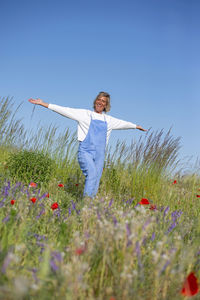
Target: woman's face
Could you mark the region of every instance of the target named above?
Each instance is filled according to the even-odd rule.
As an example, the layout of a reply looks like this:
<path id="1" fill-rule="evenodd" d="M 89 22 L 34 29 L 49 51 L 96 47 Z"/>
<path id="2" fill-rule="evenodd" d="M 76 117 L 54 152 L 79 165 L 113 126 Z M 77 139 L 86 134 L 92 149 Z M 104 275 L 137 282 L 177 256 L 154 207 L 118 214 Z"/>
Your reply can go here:
<path id="1" fill-rule="evenodd" d="M 107 98 L 103 96 L 101 96 L 96 100 L 95 105 L 95 112 L 98 113 L 102 113 L 104 110 L 107 104 Z"/>

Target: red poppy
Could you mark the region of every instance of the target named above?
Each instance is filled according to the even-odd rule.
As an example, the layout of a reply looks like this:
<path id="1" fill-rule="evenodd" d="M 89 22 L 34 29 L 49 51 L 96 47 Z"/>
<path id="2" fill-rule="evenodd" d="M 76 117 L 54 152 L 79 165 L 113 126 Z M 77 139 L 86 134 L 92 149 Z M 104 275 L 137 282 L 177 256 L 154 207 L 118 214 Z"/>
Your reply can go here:
<path id="1" fill-rule="evenodd" d="M 178 181 L 174 180 L 173 184 L 176 184 L 177 182 Z"/>
<path id="2" fill-rule="evenodd" d="M 196 197 L 200 198 L 200 195 L 196 195 Z"/>
<path id="3" fill-rule="evenodd" d="M 51 207 L 52 210 L 58 209 L 59 206 L 57 202 L 56 202 L 52 204 Z"/>
<path id="4" fill-rule="evenodd" d="M 45 197 L 49 198 L 49 193 L 47 193 Z"/>
<path id="5" fill-rule="evenodd" d="M 37 184 L 33 182 L 32 181 L 29 185 L 29 187 L 37 187 Z"/>
<path id="6" fill-rule="evenodd" d="M 60 184 L 62 183 L 58 184 L 58 187 L 64 187 L 64 184 Z"/>
<path id="7" fill-rule="evenodd" d="M 151 204 L 150 208 L 148 209 L 152 210 L 156 210 L 156 205 L 155 204 Z"/>
<path id="8" fill-rule="evenodd" d="M 191 272 L 187 277 L 183 285 L 183 287 L 181 291 L 181 294 L 185 296 L 192 296 L 197 294 L 198 292 L 199 291 L 197 278 L 193 272 Z"/>
<path id="9" fill-rule="evenodd" d="M 108 300 L 116 300 L 116 298 L 114 297 L 110 297 L 110 299 Z"/>
<path id="10" fill-rule="evenodd" d="M 74 185 L 78 187 L 79 185 L 80 184 L 76 184 Z"/>
<path id="11" fill-rule="evenodd" d="M 10 201 L 11 205 L 14 205 L 15 201 L 16 200 L 11 199 L 13 200 Z"/>
<path id="12" fill-rule="evenodd" d="M 83 247 L 79 247 L 81 248 L 77 248 L 75 251 L 75 254 L 78 255 L 80 255 L 84 253 L 85 252 L 85 248 Z"/>
<path id="13" fill-rule="evenodd" d="M 37 198 L 34 197 L 30 199 L 32 202 L 33 203 L 35 203 L 37 199 Z"/>
<path id="14" fill-rule="evenodd" d="M 150 204 L 149 200 L 145 198 L 142 198 L 140 202 L 138 203 L 142 205 L 146 205 Z"/>

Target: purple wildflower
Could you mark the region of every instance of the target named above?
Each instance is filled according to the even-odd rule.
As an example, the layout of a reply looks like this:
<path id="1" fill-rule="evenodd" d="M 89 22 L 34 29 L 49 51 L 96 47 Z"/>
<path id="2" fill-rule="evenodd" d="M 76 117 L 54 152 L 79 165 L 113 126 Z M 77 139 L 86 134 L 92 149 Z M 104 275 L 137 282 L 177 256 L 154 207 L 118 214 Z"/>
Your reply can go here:
<path id="1" fill-rule="evenodd" d="M 126 202 L 125 200 L 126 207 L 129 203 L 129 200 L 128 200 Z"/>
<path id="2" fill-rule="evenodd" d="M 158 214 L 156 218 L 156 223 L 159 224 L 160 220 L 160 218 Z"/>
<path id="3" fill-rule="evenodd" d="M 52 253 L 51 251 L 51 257 L 52 257 L 50 261 L 50 264 L 52 271 L 56 272 L 59 268 L 59 266 L 55 263 L 58 262 L 60 264 L 62 261 L 62 257 L 61 253 L 57 251 L 53 251 Z"/>
<path id="4" fill-rule="evenodd" d="M 71 200 L 72 206 L 72 210 L 76 210 L 76 206 L 74 202 L 72 201 Z"/>
<path id="5" fill-rule="evenodd" d="M 170 254 L 172 254 L 176 252 L 178 250 L 175 248 L 171 248 L 170 250 Z"/>
<path id="6" fill-rule="evenodd" d="M 37 241 L 36 243 L 39 247 L 44 248 L 46 245 L 43 243 L 41 243 Z"/>
<path id="7" fill-rule="evenodd" d="M 151 238 L 152 241 L 154 241 L 156 235 L 155 232 L 153 232 Z"/>
<path id="8" fill-rule="evenodd" d="M 51 258 L 50 263 L 50 264 L 52 271 L 56 272 L 59 268 L 56 264 L 53 258 L 52 260 Z"/>
<path id="9" fill-rule="evenodd" d="M 13 198 L 17 189 L 17 188 L 21 186 L 21 182 L 17 182 L 13 189 L 12 194 L 12 198 Z"/>
<path id="10" fill-rule="evenodd" d="M 141 204 L 138 203 L 133 207 L 136 208 Z"/>
<path id="11" fill-rule="evenodd" d="M 147 226 L 151 223 L 151 219 L 150 218 L 144 223 L 146 224 L 144 224 L 142 229 L 145 230 Z"/>
<path id="12" fill-rule="evenodd" d="M 116 217 L 114 215 L 113 218 L 113 222 L 115 226 L 116 226 L 118 222 Z"/>
<path id="13" fill-rule="evenodd" d="M 5 203 L 6 199 L 5 197 L 1 202 L 0 200 L 0 207 L 3 207 Z"/>
<path id="14" fill-rule="evenodd" d="M 81 214 L 80 213 L 80 210 L 76 210 L 77 215 Z"/>
<path id="15" fill-rule="evenodd" d="M 169 210 L 169 206 L 167 206 L 164 211 L 163 213 L 163 217 L 165 217 Z"/>
<path id="16" fill-rule="evenodd" d="M 170 263 L 170 261 L 168 259 L 165 264 L 161 270 L 159 275 L 160 275 L 165 271 L 167 267 Z"/>
<path id="17" fill-rule="evenodd" d="M 135 250 L 138 256 L 140 256 L 140 246 L 138 241 L 137 240 Z"/>
<path id="18" fill-rule="evenodd" d="M 169 233 L 176 227 L 177 223 L 175 222 L 173 222 L 169 227 L 167 231 L 167 233 Z"/>
<path id="19" fill-rule="evenodd" d="M 8 222 L 10 218 L 10 215 L 8 215 L 1 221 L 4 223 Z"/>
<path id="20" fill-rule="evenodd" d="M 37 246 L 41 247 L 40 248 L 40 253 L 42 254 L 44 252 L 46 244 L 42 243 L 38 241 L 36 242 Z"/>
<path id="21" fill-rule="evenodd" d="M 32 269 L 28 269 L 28 271 L 32 272 L 32 276 L 35 282 L 37 283 L 38 282 L 38 278 L 37 278 L 36 274 L 38 270 L 37 268 L 30 268 Z"/>
<path id="22" fill-rule="evenodd" d="M 142 245 L 145 245 L 147 240 L 147 236 L 145 236 L 142 241 Z"/>
<path id="23" fill-rule="evenodd" d="M 131 231 L 129 225 L 130 224 L 126 224 L 126 228 L 127 236 L 129 237 L 131 233 Z"/>
<path id="24" fill-rule="evenodd" d="M 24 192 L 26 192 L 28 200 L 30 199 L 30 194 L 28 189 Z"/>
<path id="25" fill-rule="evenodd" d="M 32 270 L 31 268 L 32 272 L 36 273 L 38 270 L 37 268 L 32 268 Z"/>
<path id="26" fill-rule="evenodd" d="M 135 249 L 137 256 L 138 260 L 138 264 L 141 269 L 143 266 L 141 260 L 141 254 L 139 242 L 137 240 Z"/>
<path id="27" fill-rule="evenodd" d="M 1 271 L 4 275 L 6 272 L 6 270 L 10 263 L 12 259 L 11 260 L 11 255 L 13 254 L 9 253 L 8 253 L 5 258 L 3 262 L 2 269 L 1 267 Z"/>
<path id="28" fill-rule="evenodd" d="M 36 276 L 37 270 L 38 269 L 34 268 L 32 270 L 32 274 L 33 278 L 37 284 L 38 281 L 38 277 Z"/>
<path id="29" fill-rule="evenodd" d="M 108 206 L 110 209 L 111 205 L 112 207 L 113 199 L 111 199 Z"/>
<path id="30" fill-rule="evenodd" d="M 172 219 L 176 218 L 175 219 L 178 217 L 177 216 L 177 211 L 175 211 L 171 213 Z"/>
<path id="31" fill-rule="evenodd" d="M 171 213 L 172 220 L 175 221 L 176 221 L 176 219 L 180 217 L 183 213 L 182 211 L 175 211 Z"/>
<path id="32" fill-rule="evenodd" d="M 38 218 L 42 217 L 40 216 L 44 214 L 45 210 L 43 207 L 42 209 L 36 217 L 36 219 L 40 219 Z"/>
<path id="33" fill-rule="evenodd" d="M 53 258 L 59 262 L 60 263 L 61 263 L 63 259 L 62 260 L 62 256 L 61 253 L 57 251 L 53 251 L 51 254 Z"/>
<path id="34" fill-rule="evenodd" d="M 45 240 L 47 238 L 43 235 L 35 234 L 32 235 L 37 239 L 37 241 Z"/>
<path id="35" fill-rule="evenodd" d="M 129 237 L 131 233 L 131 232 L 130 228 L 128 224 L 126 224 L 127 240 L 128 239 L 127 243 L 127 247 L 129 247 L 132 243 L 130 239 L 129 238 Z"/>
<path id="36" fill-rule="evenodd" d="M 54 210 L 53 215 L 53 216 L 57 216 L 59 219 L 61 216 L 61 211 L 59 207 L 58 209 Z"/>
<path id="37" fill-rule="evenodd" d="M 129 239 L 128 239 L 126 247 L 128 248 L 128 247 L 132 245 L 132 241 Z"/>
<path id="38" fill-rule="evenodd" d="M 86 239 L 89 239 L 90 237 L 90 235 L 88 231 L 86 231 L 85 234 L 84 234 Z"/>
<path id="39" fill-rule="evenodd" d="M 133 202 L 135 198 L 132 198 L 128 200 L 128 203 L 130 206 Z"/>
<path id="40" fill-rule="evenodd" d="M 163 206 L 161 206 L 159 210 L 160 210 L 161 213 L 165 207 Z"/>
<path id="41" fill-rule="evenodd" d="M 5 196 L 7 197 L 9 195 L 10 185 L 10 181 L 8 181 L 7 184 L 7 186 L 5 186 L 4 193 Z"/>
<path id="42" fill-rule="evenodd" d="M 46 197 L 47 193 L 45 193 L 37 199 L 39 200 L 40 201 Z M 38 194 L 38 196 L 39 196 L 39 195 Z"/>

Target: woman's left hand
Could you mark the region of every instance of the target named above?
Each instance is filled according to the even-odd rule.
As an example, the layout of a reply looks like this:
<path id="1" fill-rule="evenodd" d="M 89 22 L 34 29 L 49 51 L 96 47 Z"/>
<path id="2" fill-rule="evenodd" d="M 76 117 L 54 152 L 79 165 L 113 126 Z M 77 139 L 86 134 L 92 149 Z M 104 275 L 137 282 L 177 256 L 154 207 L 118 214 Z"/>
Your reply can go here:
<path id="1" fill-rule="evenodd" d="M 139 125 L 138 126 L 137 124 L 136 129 L 138 129 L 142 131 L 147 131 L 147 130 L 143 128 Z"/>

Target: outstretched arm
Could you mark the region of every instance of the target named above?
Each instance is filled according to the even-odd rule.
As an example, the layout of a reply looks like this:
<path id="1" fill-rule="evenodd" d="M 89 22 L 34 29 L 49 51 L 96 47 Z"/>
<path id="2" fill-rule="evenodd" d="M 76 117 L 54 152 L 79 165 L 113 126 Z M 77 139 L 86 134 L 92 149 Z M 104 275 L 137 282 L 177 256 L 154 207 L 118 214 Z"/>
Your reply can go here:
<path id="1" fill-rule="evenodd" d="M 88 115 L 88 111 L 84 109 L 79 109 L 66 107 L 53 104 L 49 103 L 46 103 L 42 100 L 38 98 L 36 99 L 31 98 L 27 100 L 33 104 L 40 105 L 49 109 L 63 116 L 79 122 L 85 122 L 85 120 L 89 119 L 90 121 L 90 117 Z"/>
<path id="2" fill-rule="evenodd" d="M 111 130 L 122 129 L 138 129 L 142 131 L 148 131 L 144 129 L 139 125 L 133 124 L 135 123 L 125 121 L 117 118 L 111 117 L 109 117 L 109 126 Z"/>
<path id="3" fill-rule="evenodd" d="M 40 105 L 44 107 L 48 108 L 49 104 L 44 102 L 43 100 L 39 99 L 40 98 L 34 99 L 30 98 L 28 101 L 33 104 Z"/>

